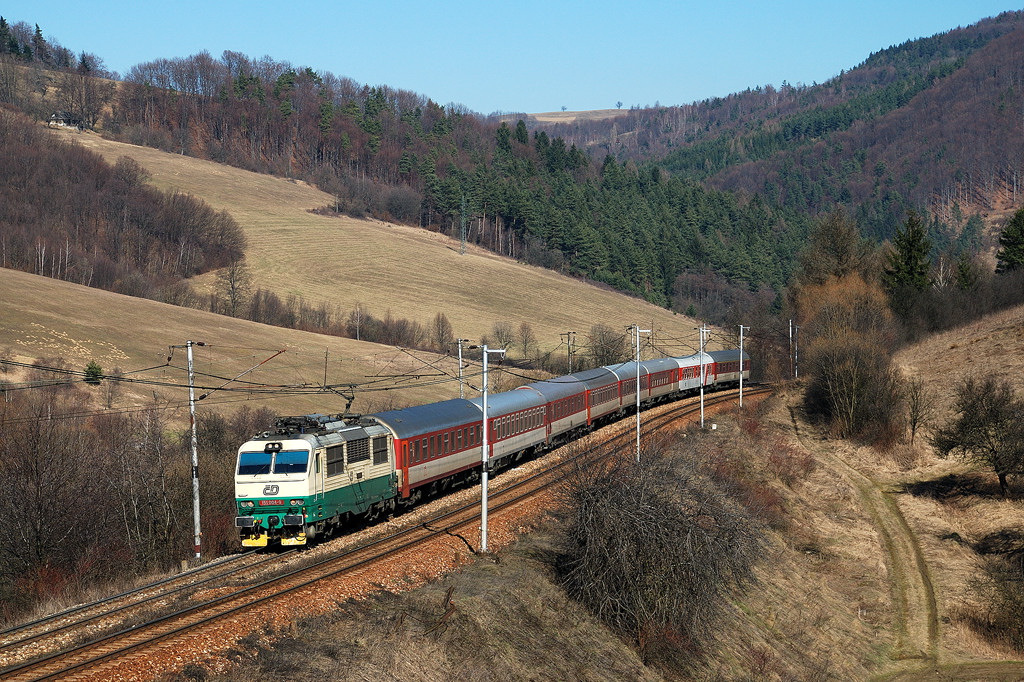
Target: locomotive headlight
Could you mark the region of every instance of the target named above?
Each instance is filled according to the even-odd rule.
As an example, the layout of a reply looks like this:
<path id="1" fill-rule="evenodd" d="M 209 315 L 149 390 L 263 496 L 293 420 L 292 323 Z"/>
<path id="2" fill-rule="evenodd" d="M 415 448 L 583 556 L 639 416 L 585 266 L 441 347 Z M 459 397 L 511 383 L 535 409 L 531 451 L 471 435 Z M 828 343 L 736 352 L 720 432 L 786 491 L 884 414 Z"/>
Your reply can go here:
<path id="1" fill-rule="evenodd" d="M 304 503 L 304 499 L 291 499 L 288 503 L 292 506 L 300 506 Z"/>
<path id="2" fill-rule="evenodd" d="M 252 501 L 241 501 L 238 505 L 242 508 L 253 508 L 256 504 Z"/>

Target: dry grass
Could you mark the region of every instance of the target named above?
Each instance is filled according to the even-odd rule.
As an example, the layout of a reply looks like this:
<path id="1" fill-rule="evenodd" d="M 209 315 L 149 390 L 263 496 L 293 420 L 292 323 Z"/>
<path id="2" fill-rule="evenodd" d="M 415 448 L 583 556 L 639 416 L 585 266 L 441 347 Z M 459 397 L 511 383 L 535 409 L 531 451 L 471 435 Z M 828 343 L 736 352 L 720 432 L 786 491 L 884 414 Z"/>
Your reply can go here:
<path id="1" fill-rule="evenodd" d="M 251 262 L 263 287 L 350 307 L 359 301 L 380 315 L 387 311 L 424 322 L 444 311 L 459 335 L 480 337 L 496 319 L 530 320 L 542 343 L 553 348 L 561 331 L 583 331 L 596 321 L 620 328 L 634 320 L 682 337 L 692 336 L 693 321 L 624 297 L 474 250 L 459 257 L 456 244 L 440 235 L 375 222 L 321 217 L 307 212 L 331 198 L 303 185 L 86 136 L 76 136 L 111 159 L 128 152 L 152 172 L 155 185 L 190 191 L 234 215 L 252 240 Z M 321 623 L 298 639 L 314 638 L 316 660 L 329 660 L 313 679 L 449 679 L 458 675 L 487 680 L 492 661 L 501 675 L 552 679 L 657 679 L 657 674 L 638 668 L 631 652 L 565 603 L 536 554 L 546 552 L 546 539 L 528 540 L 500 565 L 476 565 L 400 600 L 387 597 L 369 607 L 348 606 L 335 622 Z M 912 679 L 922 660 L 894 661 L 894 605 L 883 544 L 854 487 L 821 462 L 806 479 L 787 485 L 788 528 L 774 531 L 773 551 L 761 567 L 762 588 L 737 605 L 736 619 L 696 679 L 861 679 L 880 674 Z M 0 269 L 0 350 L 11 347 L 20 359 L 62 354 L 78 367 L 95 358 L 102 366 L 145 367 L 163 364 L 168 346 L 194 337 L 215 345 L 198 353 L 200 363 L 217 359 L 209 371 L 232 377 L 282 347 L 290 351 L 258 372 L 257 380 L 322 382 L 324 348 L 330 348 L 330 381 L 361 381 L 363 376 L 417 364 L 393 349 L 268 327 L 92 290 Z M 971 472 L 958 462 L 938 460 L 927 445 L 927 426 L 916 447 L 900 446 L 887 453 L 830 441 L 821 443 L 889 494 L 917 540 L 935 593 L 938 617 L 937 661 L 952 678 L 960 662 L 1002 662 L 1020 656 L 981 639 L 958 616 L 978 603 L 970 581 L 981 573 L 973 545 L 992 533 L 1024 526 L 1021 501 L 998 499 L 988 472 Z M 1024 391 L 1024 308 L 1017 308 L 935 337 L 900 352 L 895 360 L 908 376 L 920 376 L 940 401 L 936 424 L 947 419 L 955 385 L 962 376 L 999 370 Z M 792 434 L 785 400 L 798 400 L 793 394 L 770 407 L 764 423 L 797 454 L 804 448 Z M 402 404 L 451 397 L 458 386 L 402 390 Z M 429 630 L 443 614 L 440 599 L 453 584 L 458 616 L 445 628 Z M 344 406 L 319 395 L 284 411 L 335 411 Z M 920 490 L 939 489 L 949 481 L 967 482 L 957 494 L 922 494 Z M 417 647 L 421 658 L 407 661 L 394 652 Z M 358 662 L 372 662 L 380 676 L 363 675 Z M 475 654 L 481 647 L 497 646 L 493 661 Z M 154 389 L 141 388 L 133 399 L 149 399 Z M 297 664 L 278 659 L 282 672 Z M 499 633 L 488 640 L 481 633 L 492 628 Z M 611 674 L 599 673 L 612 660 Z M 593 642 L 595 648 L 569 652 Z"/>
<path id="2" fill-rule="evenodd" d="M 836 479 L 834 472 L 820 468 L 786 486 L 775 480 L 771 485 L 785 496 L 789 522 L 786 529 L 770 531 L 770 545 L 758 569 L 759 584 L 736 602 L 714 645 L 699 659 L 691 656 L 679 667 L 662 669 L 643 664 L 635 651 L 577 605 L 569 602 L 555 580 L 552 565 L 558 552 L 557 525 L 548 524 L 500 554 L 498 563 L 479 558 L 442 579 L 414 590 L 341 605 L 335 614 L 265 638 L 252 638 L 253 646 L 234 655 L 240 666 L 222 679 L 237 680 L 258 677 L 355 680 L 376 679 L 445 680 L 449 679 L 702 680 L 789 680 L 866 679 L 874 671 L 890 668 L 892 646 L 889 589 L 876 535 L 853 490 Z M 775 401 L 763 415 L 765 434 L 761 440 L 748 438 L 728 415 L 716 419 L 719 428 L 708 438 L 749 461 L 752 445 L 784 441 L 788 418 L 784 401 Z M 767 463 L 754 461 L 747 475 L 772 478 Z M 795 452 L 802 452 L 796 441 L 787 445 Z"/>
<path id="3" fill-rule="evenodd" d="M 662 676 L 644 667 L 631 647 L 601 628 L 594 619 L 570 603 L 552 580 L 546 557 L 553 551 L 551 535 L 542 532 L 502 554 L 500 562 L 481 558 L 464 570 L 408 593 L 384 593 L 367 601 L 345 603 L 333 614 L 307 622 L 273 644 L 253 638 L 251 647 L 234 654 L 241 664 L 221 680 L 241 680 L 260 678 L 318 680 L 400 680 L 439 682 L 456 679 L 487 680 L 660 680 Z"/>
<path id="4" fill-rule="evenodd" d="M 598 110 L 545 112 L 530 114 L 523 116 L 507 116 L 502 118 L 513 123 L 521 117 L 543 123 L 571 123 L 577 121 L 586 121 L 603 120 L 627 115 L 630 110 L 616 109 L 602 109 Z"/>
<path id="5" fill-rule="evenodd" d="M 286 297 L 295 293 L 314 306 L 322 301 L 349 311 L 359 302 L 378 318 L 390 310 L 395 317 L 413 319 L 427 326 L 439 311 L 448 317 L 457 336 L 476 339 L 490 332 L 495 321 L 529 322 L 543 349 L 558 347 L 561 333 L 572 330 L 584 336 L 596 322 L 620 329 L 637 322 L 665 337 L 691 338 L 696 346 L 695 321 L 650 304 L 539 268 L 524 265 L 472 246 L 461 256 L 459 243 L 441 234 L 377 221 L 321 216 L 309 211 L 333 203 L 333 198 L 303 183 L 262 175 L 156 150 L 107 141 L 94 134 L 62 133 L 113 161 L 124 154 L 132 157 L 148 170 L 156 187 L 188 192 L 229 213 L 239 222 L 249 241 L 247 260 L 254 275 L 254 284 Z M 200 277 L 199 286 L 208 286 L 214 276 Z"/>
<path id="6" fill-rule="evenodd" d="M 113 161 L 126 154 L 148 169 L 155 187 L 192 193 L 236 218 L 249 239 L 248 261 L 255 285 L 275 292 L 284 299 L 294 294 L 313 306 L 323 302 L 346 313 L 360 303 L 372 315 L 413 319 L 427 327 L 438 312 L 446 314 L 457 336 L 479 340 L 498 321 L 529 322 L 542 350 L 557 349 L 564 331 L 577 331 L 580 345 L 593 324 L 602 323 L 619 330 L 634 322 L 655 330 L 659 338 L 696 339 L 694 320 L 629 297 L 471 247 L 461 256 L 458 243 L 438 233 L 374 221 L 320 216 L 310 210 L 332 203 L 332 197 L 307 185 L 151 149 L 107 141 L 94 134 L 54 130 Z M 308 333 L 284 330 L 118 295 L 7 270 L 0 270 L 0 352 L 9 349 L 19 361 L 62 356 L 78 370 L 94 359 L 105 369 L 135 370 L 165 364 L 169 346 L 196 339 L 212 345 L 196 353 L 197 370 L 230 379 L 282 349 L 288 351 L 244 378 L 270 384 L 318 384 L 365 383 L 372 377 L 410 373 L 435 374 L 436 356 L 417 352 L 418 359 L 393 348 Z M 452 398 L 459 394 L 456 381 L 438 384 L 432 380 L 381 383 L 399 390 L 361 393 L 352 409 L 365 411 Z M 285 413 L 336 412 L 345 409 L 345 400 L 333 394 L 265 399 L 260 394 L 220 394 L 202 404 L 251 402 Z M 118 405 L 183 399 L 180 391 L 143 386 L 121 395 Z M 143 378 L 184 380 L 180 369 L 148 371 Z M 442 359 L 439 368 L 453 377 L 457 372 L 454 360 Z M 201 290 L 210 288 L 216 277 L 211 273 L 193 283 Z M 688 355 L 694 348 L 660 343 L 661 347 Z M 22 380 L 24 372 L 0 376 L 7 381 Z M 183 366 L 183 352 L 173 364 Z"/>
<path id="7" fill-rule="evenodd" d="M 209 346 L 195 349 L 196 372 L 232 379 L 284 348 L 285 352 L 242 378 L 272 385 L 320 385 L 324 382 L 326 353 L 328 383 L 366 383 L 369 375 L 382 374 L 391 375 L 429 370 L 416 356 L 436 361 L 432 354 L 407 354 L 392 348 L 345 339 L 273 327 L 111 293 L 10 270 L 0 269 L 0 349 L 9 349 L 18 362 L 32 362 L 37 358 L 63 357 L 73 369 L 82 370 L 93 359 L 106 371 L 153 369 L 130 376 L 140 379 L 186 383 L 184 350 L 176 349 L 170 367 L 166 367 L 170 345 L 182 345 L 188 340 L 202 341 Z M 346 401 L 336 394 L 315 394 L 300 396 L 218 392 L 199 405 L 227 411 L 245 404 L 286 413 L 335 412 L 344 410 Z M 457 396 L 459 387 L 456 383 L 361 394 L 352 409 L 366 411 L 396 402 L 410 404 Z M 118 408 L 172 401 L 182 407 L 188 398 L 184 390 L 131 384 L 114 404 Z M 221 386 L 225 380 L 199 377 L 198 385 Z M 0 375 L 6 381 L 24 380 L 25 371 Z M 455 373 L 455 362 L 448 359 L 446 369 Z"/>
<path id="8" fill-rule="evenodd" d="M 1006 376 L 1019 392 L 1024 392 L 1024 306 L 1019 306 L 987 317 L 960 328 L 941 333 L 897 353 L 895 360 L 906 376 L 921 376 L 930 391 L 939 398 L 941 409 L 938 418 L 940 422 L 946 418 L 954 393 L 954 387 L 965 377 L 991 373 Z"/>

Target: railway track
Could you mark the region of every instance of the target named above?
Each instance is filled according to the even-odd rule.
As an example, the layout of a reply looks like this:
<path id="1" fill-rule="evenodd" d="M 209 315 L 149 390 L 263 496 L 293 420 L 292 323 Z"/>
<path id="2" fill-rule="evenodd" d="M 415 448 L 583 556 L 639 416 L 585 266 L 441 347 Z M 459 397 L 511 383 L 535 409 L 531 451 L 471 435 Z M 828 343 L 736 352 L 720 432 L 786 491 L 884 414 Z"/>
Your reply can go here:
<path id="1" fill-rule="evenodd" d="M 173 612 L 117 629 L 125 620 L 122 609 L 138 609 L 145 604 L 172 597 L 155 586 L 142 587 L 135 602 L 104 611 L 102 603 L 115 602 L 125 594 L 90 606 L 95 611 L 60 626 L 62 632 L 74 632 L 88 641 L 56 651 L 50 646 L 46 655 L 29 660 L 26 653 L 49 637 L 61 614 L 1 634 L 7 642 L 0 649 L 19 662 L 0 671 L 0 680 L 82 679 L 149 678 L 165 670 L 148 667 L 182 645 L 184 640 L 218 642 L 223 648 L 230 638 L 217 634 L 223 629 L 240 630 L 257 629 L 268 620 L 257 615 L 261 612 L 287 612 L 293 619 L 304 615 L 304 605 L 314 604 L 324 592 L 345 596 L 345 584 L 354 583 L 382 586 L 380 565 L 386 558 L 413 568 L 423 545 L 445 538 L 453 552 L 476 553 L 472 541 L 479 529 L 479 498 L 446 508 L 392 533 L 276 573 L 271 577 L 239 581 L 243 566 L 205 577 L 187 596 L 193 602 Z M 611 448 L 597 447 L 564 449 L 562 456 L 544 458 L 545 467 L 506 486 L 500 480 L 487 501 L 492 518 L 500 517 L 506 510 L 533 500 L 580 460 L 600 456 Z M 700 410 L 694 399 L 671 404 L 644 418 L 642 429 L 648 434 L 673 420 Z M 634 432 L 625 427 L 629 418 L 617 422 L 617 432 L 600 444 L 629 444 Z M 736 392 L 715 393 L 704 399 L 707 407 L 733 400 Z M 104 634 L 86 636 L 85 631 L 95 622 Z M 771 389 L 752 387 L 746 392 L 753 397 Z M 179 584 L 173 591 L 185 591 L 188 584 Z M 134 670 L 131 676 L 121 668 Z"/>
<path id="2" fill-rule="evenodd" d="M 289 550 L 275 555 L 261 555 L 255 550 L 231 556 L 115 595 L 67 609 L 0 631 L 0 676 L 11 661 L 21 661 L 62 645 L 69 641 L 80 640 L 99 631 L 108 631 L 113 627 L 145 621 L 156 610 L 175 599 L 212 585 L 223 584 L 234 576 L 270 565 L 298 550 Z"/>

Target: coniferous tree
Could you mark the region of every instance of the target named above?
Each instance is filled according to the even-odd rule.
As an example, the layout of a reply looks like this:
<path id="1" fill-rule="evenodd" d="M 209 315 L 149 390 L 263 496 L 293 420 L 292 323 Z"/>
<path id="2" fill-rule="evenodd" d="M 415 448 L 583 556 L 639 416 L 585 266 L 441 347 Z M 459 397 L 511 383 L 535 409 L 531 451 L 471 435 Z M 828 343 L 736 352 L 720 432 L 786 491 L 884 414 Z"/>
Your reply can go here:
<path id="1" fill-rule="evenodd" d="M 902 230 L 897 230 L 893 240 L 893 248 L 886 257 L 888 262 L 884 275 L 885 282 L 891 291 L 905 287 L 920 291 L 928 287 L 930 282 L 929 277 L 931 262 L 929 255 L 932 245 L 926 234 L 924 222 L 915 212 L 911 211 Z"/>
<path id="2" fill-rule="evenodd" d="M 99 385 L 103 376 L 102 367 L 93 360 L 88 363 L 85 370 L 85 375 L 84 382 L 93 385 Z"/>
<path id="3" fill-rule="evenodd" d="M 0 16 L 0 54 L 8 53 L 11 51 L 10 44 L 12 37 L 9 26 L 4 17 Z"/>
<path id="4" fill-rule="evenodd" d="M 514 133 L 514 139 L 521 144 L 527 144 L 529 140 L 528 132 L 525 123 L 522 119 L 519 119 Z"/>
<path id="5" fill-rule="evenodd" d="M 32 39 L 32 45 L 36 58 L 45 65 L 50 65 L 52 61 L 50 50 L 38 24 L 35 24 L 35 32 Z"/>
<path id="6" fill-rule="evenodd" d="M 1006 273 L 1024 268 L 1024 208 L 1017 211 L 1007 224 L 999 238 L 1000 249 L 997 253 L 998 264 L 996 270 L 999 274 Z"/>
<path id="7" fill-rule="evenodd" d="M 956 263 L 955 283 L 958 288 L 965 291 L 973 288 L 978 280 L 978 274 L 975 266 L 970 257 L 966 254 L 961 254 Z"/>
<path id="8" fill-rule="evenodd" d="M 897 230 L 893 240 L 892 248 L 887 255 L 887 264 L 882 275 L 890 300 L 890 305 L 895 313 L 904 319 L 908 319 L 922 293 L 928 288 L 930 281 L 931 260 L 928 255 L 931 249 L 931 241 L 927 238 L 924 221 L 911 210 L 902 230 Z"/>

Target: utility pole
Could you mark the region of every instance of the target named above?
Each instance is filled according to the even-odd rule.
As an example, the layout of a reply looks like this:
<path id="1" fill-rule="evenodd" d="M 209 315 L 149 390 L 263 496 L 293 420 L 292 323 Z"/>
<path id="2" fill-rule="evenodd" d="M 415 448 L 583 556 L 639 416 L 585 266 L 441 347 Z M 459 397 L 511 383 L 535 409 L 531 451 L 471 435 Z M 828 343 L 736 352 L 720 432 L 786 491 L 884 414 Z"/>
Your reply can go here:
<path id="1" fill-rule="evenodd" d="M 460 389 L 460 398 L 464 400 L 464 396 L 463 359 L 463 343 L 467 342 L 470 340 L 460 338 L 456 340 L 458 347 L 458 377 Z"/>
<path id="2" fill-rule="evenodd" d="M 193 346 L 205 346 L 205 342 L 199 342 L 188 340 L 184 346 L 170 346 L 171 354 L 175 348 L 187 348 L 187 365 L 189 384 L 189 401 L 191 428 L 191 446 L 193 494 L 194 539 L 195 559 L 201 559 L 201 533 L 199 495 L 198 452 L 197 425 L 196 421 L 195 406 Z M 200 399 L 207 397 L 211 393 L 222 388 L 254 370 L 286 351 L 280 350 L 266 359 L 225 382 L 221 386 L 203 394 Z M 172 360 L 170 354 L 167 359 L 168 363 Z"/>
<path id="3" fill-rule="evenodd" d="M 187 352 L 187 366 L 189 386 L 189 403 L 191 427 L 191 453 L 193 500 L 194 542 L 195 559 L 201 560 L 201 531 L 199 497 L 198 450 L 197 428 L 195 410 L 193 346 L 205 346 L 205 342 L 196 342 L 189 340 L 185 345 Z M 179 348 L 182 346 L 171 346 L 171 348 Z"/>
<path id="4" fill-rule="evenodd" d="M 739 336 L 739 407 L 743 408 L 743 376 L 744 368 L 743 347 L 744 331 L 745 329 L 749 331 L 750 327 L 741 324 L 739 327 L 740 331 Z"/>
<path id="5" fill-rule="evenodd" d="M 206 346 L 202 341 L 188 341 L 184 343 L 188 353 L 188 417 L 191 421 L 191 450 L 193 450 L 193 525 L 195 530 L 196 560 L 203 559 L 203 532 L 201 528 L 199 515 L 199 437 L 196 432 L 196 372 L 193 362 L 193 355 L 190 348 L 194 346 Z"/>
<path id="6" fill-rule="evenodd" d="M 574 331 L 569 331 L 559 335 L 566 337 L 567 351 L 567 365 L 568 369 L 567 374 L 572 374 L 572 363 L 573 349 L 576 332 Z"/>
<path id="7" fill-rule="evenodd" d="M 794 379 L 798 379 L 799 375 L 799 361 L 798 350 L 799 326 L 795 326 L 794 329 L 795 334 L 794 339 Z"/>
<path id="8" fill-rule="evenodd" d="M 640 364 L 640 333 L 645 333 L 650 334 L 652 330 L 641 330 L 638 325 L 631 325 L 635 333 L 635 346 L 636 378 L 636 460 L 639 464 L 641 455 L 640 446 L 641 420 L 640 415 L 640 407 L 641 403 L 640 396 L 641 383 L 640 374 L 641 367 Z"/>
<path id="9" fill-rule="evenodd" d="M 488 485 L 489 463 L 489 446 L 488 401 L 488 358 L 490 353 L 505 355 L 505 349 L 491 349 L 485 344 L 481 346 L 470 346 L 470 348 L 482 348 L 483 366 L 482 417 L 482 445 L 481 462 L 482 466 L 481 479 L 481 526 L 480 553 L 487 553 L 488 549 L 487 543 Z"/>
<path id="10" fill-rule="evenodd" d="M 710 330 L 703 325 L 698 328 L 700 336 L 699 346 L 700 360 L 701 365 L 700 370 L 701 374 L 700 383 L 700 426 L 703 430 L 705 419 L 705 409 L 704 400 L 706 376 L 704 346 L 705 348 L 705 334 Z"/>

